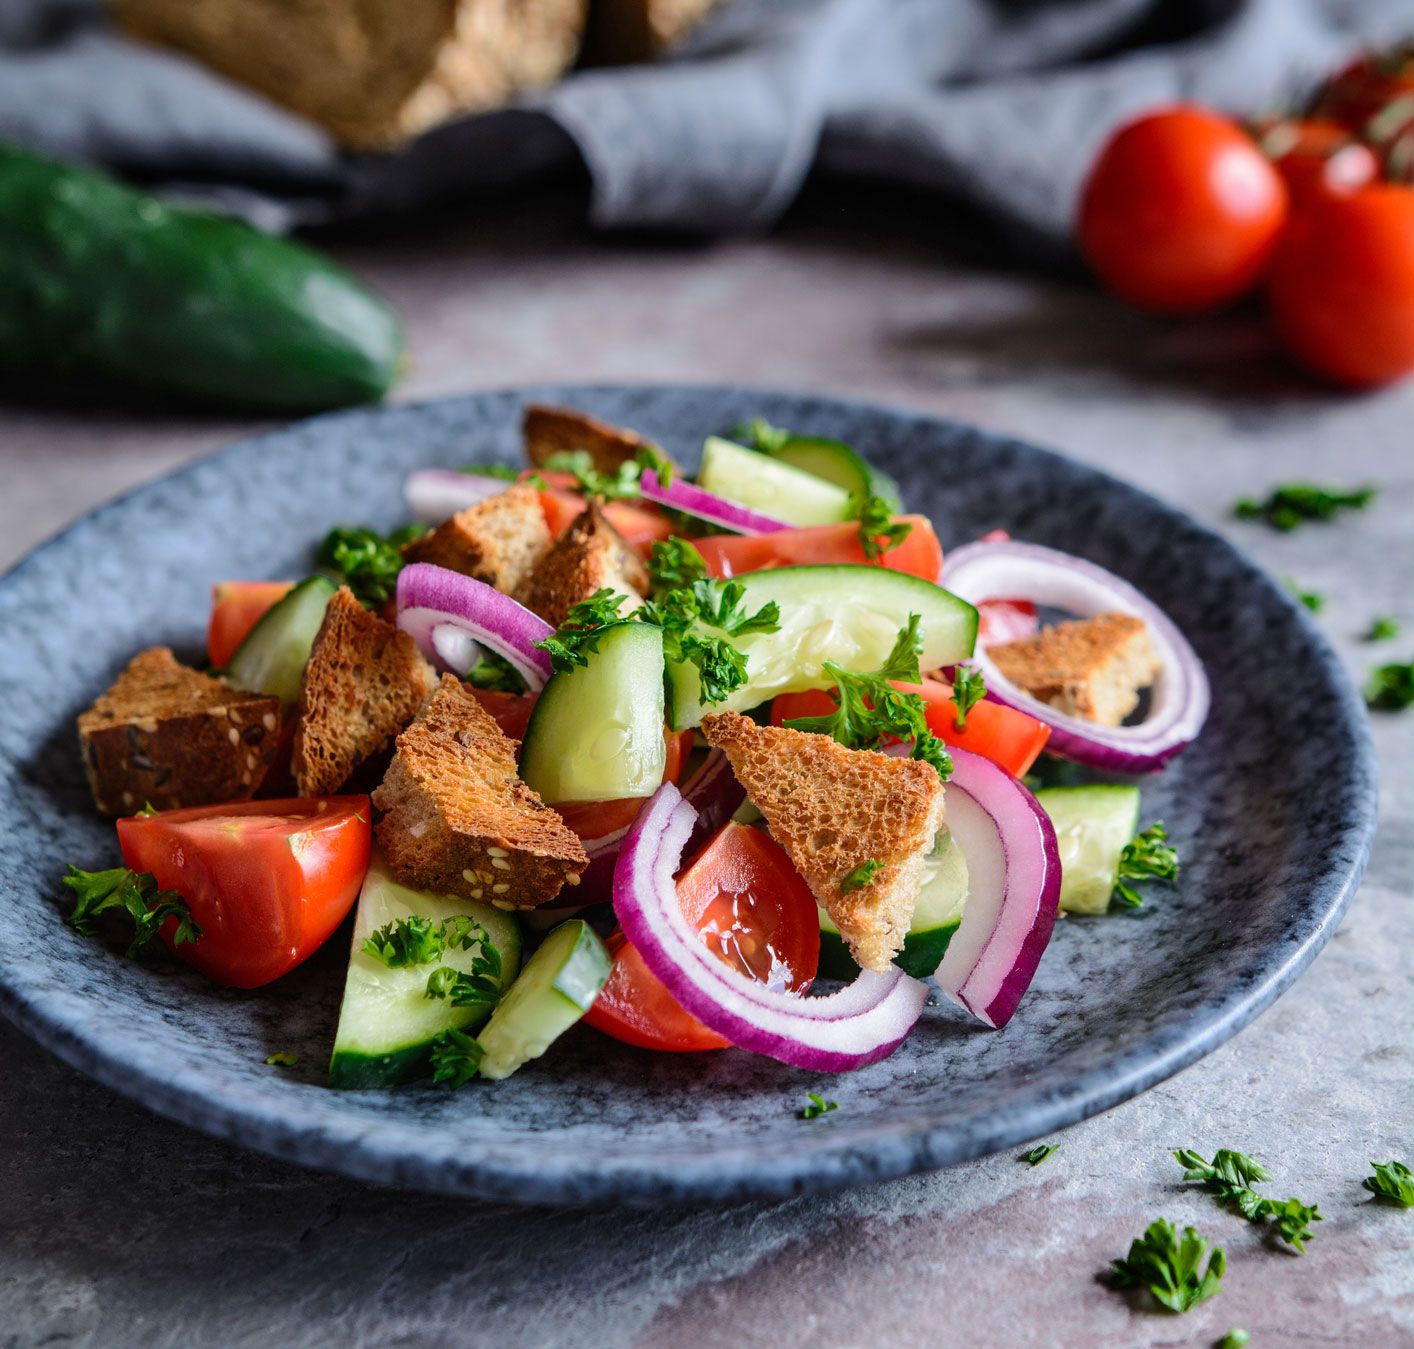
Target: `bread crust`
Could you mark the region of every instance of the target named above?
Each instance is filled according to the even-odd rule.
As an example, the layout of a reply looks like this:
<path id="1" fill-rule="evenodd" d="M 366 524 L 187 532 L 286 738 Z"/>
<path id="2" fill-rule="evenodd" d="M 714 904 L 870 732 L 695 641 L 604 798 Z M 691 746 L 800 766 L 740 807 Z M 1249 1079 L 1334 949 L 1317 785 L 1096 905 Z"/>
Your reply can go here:
<path id="1" fill-rule="evenodd" d="M 565 620 L 571 608 L 604 587 L 633 599 L 647 593 L 649 580 L 645 564 L 605 516 L 597 501 L 591 501 L 587 509 L 575 518 L 530 575 L 515 598 L 557 629 Z M 620 612 L 627 614 L 634 605 L 622 605 Z"/>
<path id="2" fill-rule="evenodd" d="M 551 547 L 551 538 L 537 490 L 528 483 L 518 483 L 460 512 L 431 531 L 403 546 L 402 555 L 407 562 L 437 565 L 478 579 L 512 595 L 525 583 Z"/>
<path id="3" fill-rule="evenodd" d="M 570 408 L 539 404 L 527 404 L 522 413 L 522 433 L 526 457 L 531 466 L 543 468 L 552 455 L 580 451 L 588 453 L 593 467 L 601 473 L 612 477 L 623 464 L 634 461 L 642 450 L 652 444 L 632 430 L 615 426 Z"/>
<path id="4" fill-rule="evenodd" d="M 279 698 L 237 690 L 224 680 L 181 665 L 168 647 L 154 647 L 135 655 L 111 686 L 76 720 L 83 760 L 98 811 L 110 815 L 130 814 L 149 804 L 158 809 L 201 806 L 249 799 L 259 787 L 273 761 L 280 735 L 281 713 Z"/>

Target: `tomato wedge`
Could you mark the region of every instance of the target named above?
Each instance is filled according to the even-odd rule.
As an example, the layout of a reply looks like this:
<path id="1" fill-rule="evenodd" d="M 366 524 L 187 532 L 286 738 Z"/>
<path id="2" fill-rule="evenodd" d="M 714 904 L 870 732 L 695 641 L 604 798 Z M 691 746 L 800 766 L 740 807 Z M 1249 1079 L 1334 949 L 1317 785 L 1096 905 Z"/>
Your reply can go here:
<path id="1" fill-rule="evenodd" d="M 273 581 L 237 581 L 216 582 L 212 588 L 212 606 L 207 635 L 207 652 L 213 667 L 220 669 L 226 666 L 248 633 L 261 616 L 292 588 L 293 582 Z"/>
<path id="2" fill-rule="evenodd" d="M 813 896 L 780 847 L 760 830 L 729 822 L 716 834 L 676 884 L 684 915 L 701 933 L 710 950 L 729 965 L 767 985 L 803 993 L 815 979 L 819 955 L 818 910 Z M 584 1020 L 615 1039 L 645 1048 L 669 1052 L 689 1052 L 729 1047 L 730 1043 L 683 1010 L 620 932 L 614 933 L 608 945 L 615 962 L 608 980 Z"/>
<path id="3" fill-rule="evenodd" d="M 473 694 L 482 707 L 493 717 L 501 731 L 508 737 L 518 741 L 523 739 L 528 722 L 538 697 L 538 693 L 532 692 L 517 694 L 501 691 L 473 689 Z"/>
<path id="4" fill-rule="evenodd" d="M 718 535 L 692 540 L 714 577 L 722 578 L 770 568 L 814 564 L 861 564 L 869 562 L 860 543 L 857 524 L 844 523 L 778 531 L 756 536 Z M 913 525 L 903 542 L 874 559 L 875 564 L 936 582 L 942 566 L 943 552 L 931 522 L 919 515 L 895 517 Z"/>
<path id="5" fill-rule="evenodd" d="M 161 888 L 175 890 L 185 900 L 203 932 L 198 942 L 173 947 L 169 938 L 176 920 L 169 921 L 161 935 L 175 955 L 221 985 L 253 989 L 280 977 L 311 955 L 342 922 L 358 895 L 369 862 L 371 809 L 368 796 L 334 797 L 235 803 L 119 819 L 116 829 L 126 866 L 136 871 L 152 873 Z"/>
<path id="6" fill-rule="evenodd" d="M 980 754 L 1019 778 L 1029 770 L 1050 737 L 1050 727 L 1021 711 L 990 701 L 979 702 L 970 709 L 960 732 L 955 725 L 956 710 L 950 685 L 926 678 L 920 685 L 894 681 L 895 689 L 919 694 L 925 702 L 925 716 L 930 730 L 946 743 Z M 772 703 L 771 720 L 777 726 L 799 717 L 827 715 L 835 710 L 834 699 L 824 690 L 779 695 Z"/>

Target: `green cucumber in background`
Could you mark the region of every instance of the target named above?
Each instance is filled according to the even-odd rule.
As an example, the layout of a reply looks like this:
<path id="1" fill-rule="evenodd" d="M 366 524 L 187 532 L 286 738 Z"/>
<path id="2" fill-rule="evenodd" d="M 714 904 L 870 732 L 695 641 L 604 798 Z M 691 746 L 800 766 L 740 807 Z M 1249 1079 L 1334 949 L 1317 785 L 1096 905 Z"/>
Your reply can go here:
<path id="1" fill-rule="evenodd" d="M 377 400 L 389 390 L 404 360 L 402 323 L 388 305 L 334 264 L 290 242 L 269 237 L 234 219 L 173 208 L 93 172 L 0 144 L 0 381 L 89 385 L 269 410 L 307 411 Z"/>

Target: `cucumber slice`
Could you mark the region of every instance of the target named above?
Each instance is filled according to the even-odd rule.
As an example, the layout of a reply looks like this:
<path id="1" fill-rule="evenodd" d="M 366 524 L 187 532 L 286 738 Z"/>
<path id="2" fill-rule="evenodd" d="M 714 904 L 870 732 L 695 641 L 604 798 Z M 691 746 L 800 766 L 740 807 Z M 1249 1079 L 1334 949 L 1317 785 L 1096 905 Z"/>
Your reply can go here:
<path id="1" fill-rule="evenodd" d="M 903 947 L 893 962 L 914 978 L 927 978 L 937 970 L 951 938 L 959 926 L 968 893 L 969 879 L 965 855 L 945 830 L 938 834 L 933 850 L 925 862 L 925 869 L 911 925 Z M 853 979 L 859 971 L 836 927 L 822 907 L 819 912 L 821 932 L 820 973 L 831 978 Z"/>
<path id="2" fill-rule="evenodd" d="M 428 964 L 391 969 L 361 949 L 364 939 L 392 920 L 417 914 L 439 923 L 446 918 L 464 914 L 479 922 L 502 957 L 501 990 L 508 989 L 520 968 L 521 937 L 517 919 L 512 914 L 459 897 L 435 895 L 405 887 L 394 880 L 381 860 L 374 858 L 362 888 L 355 919 L 351 957 L 329 1071 L 329 1086 L 344 1089 L 388 1087 L 422 1074 L 428 1066 L 434 1036 L 449 1029 L 466 1030 L 486 1019 L 488 1007 L 454 1007 L 448 999 L 428 999 L 425 994 L 429 974 L 438 966 Z M 469 972 L 476 950 L 446 951 L 442 963 Z"/>
<path id="3" fill-rule="evenodd" d="M 1137 833 L 1140 807 L 1140 790 L 1137 786 L 1118 784 L 1096 784 L 1092 785 L 1044 788 L 1036 792 L 1036 798 L 1049 815 L 1056 830 L 1062 873 L 1060 907 L 1071 913 L 1096 914 L 1107 911 L 1117 878 L 1121 852 Z"/>
<path id="4" fill-rule="evenodd" d="M 581 919 L 570 919 L 553 930 L 526 964 L 525 969 L 501 1000 L 479 1039 L 484 1052 L 480 1068 L 481 1077 L 498 1080 L 509 1076 L 526 1062 L 543 1054 L 551 1043 L 578 1021 L 596 999 L 608 976 L 613 963 L 600 937 Z"/>
<path id="5" fill-rule="evenodd" d="M 706 440 L 697 479 L 699 486 L 723 498 L 798 527 L 836 523 L 852 518 L 851 492 L 823 478 L 782 461 L 714 436 Z"/>
<path id="6" fill-rule="evenodd" d="M 697 726 L 709 712 L 750 709 L 783 692 L 832 687 L 833 681 L 823 672 L 822 663 L 828 659 L 855 673 L 879 669 L 911 614 L 921 615 L 922 670 L 956 663 L 972 654 L 977 630 L 977 609 L 930 581 L 880 567 L 843 564 L 771 569 L 735 577 L 746 590 L 743 602 L 750 613 L 772 600 L 780 607 L 780 630 L 772 634 L 751 634 L 733 640 L 747 658 L 747 682 L 722 702 L 708 707 L 701 703 L 697 668 L 686 662 L 668 667 L 674 730 Z"/>
<path id="7" fill-rule="evenodd" d="M 586 665 L 552 675 L 537 701 L 524 736 L 520 760 L 521 778 L 549 804 L 649 797 L 661 783 L 666 761 L 663 639 L 661 628 L 643 623 L 625 622 L 607 626 Z"/>
<path id="8" fill-rule="evenodd" d="M 891 477 L 871 465 L 851 447 L 839 441 L 815 437 L 792 436 L 782 444 L 765 452 L 772 457 L 845 489 L 857 503 L 871 496 L 882 498 L 894 513 L 902 510 L 898 485 Z"/>
<path id="9" fill-rule="evenodd" d="M 231 659 L 225 672 L 227 678 L 240 689 L 278 696 L 287 709 L 298 701 L 302 676 L 327 606 L 338 588 L 325 576 L 314 575 L 299 583 L 261 617 L 242 642 Z"/>

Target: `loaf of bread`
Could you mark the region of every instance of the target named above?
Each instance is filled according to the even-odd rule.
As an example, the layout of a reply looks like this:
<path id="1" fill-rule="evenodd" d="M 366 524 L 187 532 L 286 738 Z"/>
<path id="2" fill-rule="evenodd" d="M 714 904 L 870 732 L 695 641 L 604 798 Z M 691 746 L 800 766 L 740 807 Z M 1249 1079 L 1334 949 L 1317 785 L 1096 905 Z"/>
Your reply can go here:
<path id="1" fill-rule="evenodd" d="M 328 129 L 343 145 L 364 149 L 389 148 L 457 114 L 502 104 L 520 90 L 554 82 L 578 55 L 586 14 L 586 0 L 108 0 L 115 21 L 133 37 L 186 51 L 227 77 L 246 84 Z"/>

